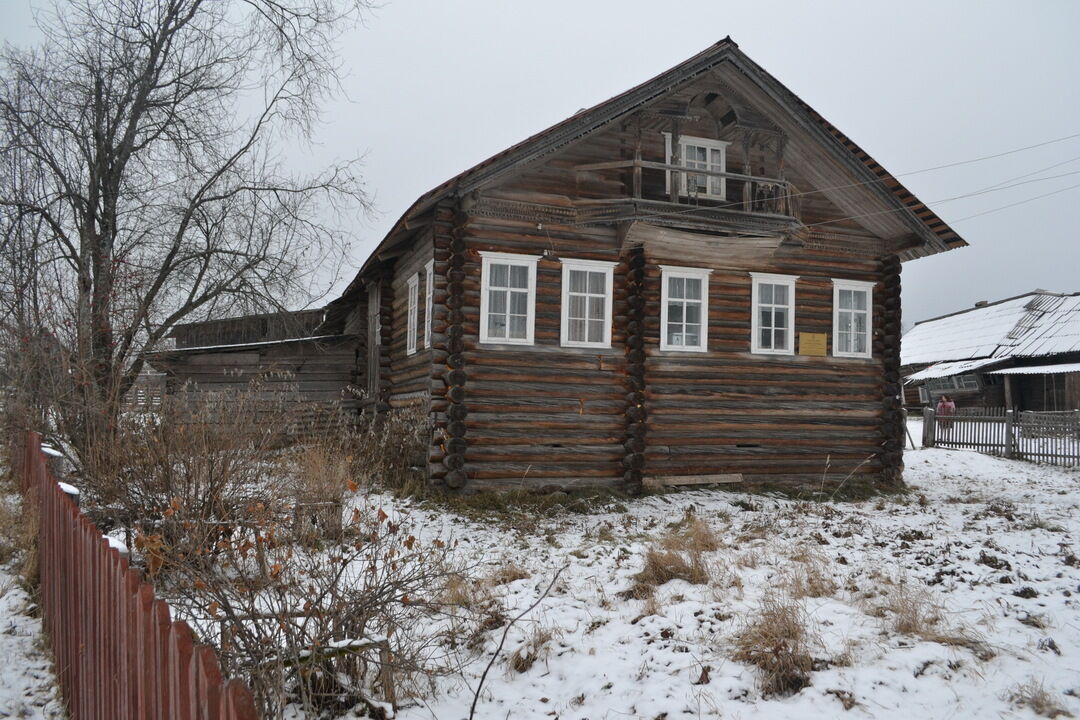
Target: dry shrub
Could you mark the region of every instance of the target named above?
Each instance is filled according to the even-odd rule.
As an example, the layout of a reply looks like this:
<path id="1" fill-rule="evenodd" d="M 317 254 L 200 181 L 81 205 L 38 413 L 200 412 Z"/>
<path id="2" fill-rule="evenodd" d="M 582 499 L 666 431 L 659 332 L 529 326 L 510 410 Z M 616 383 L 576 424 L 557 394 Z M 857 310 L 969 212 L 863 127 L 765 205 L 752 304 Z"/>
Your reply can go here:
<path id="1" fill-rule="evenodd" d="M 548 653 L 548 644 L 554 637 L 552 630 L 535 624 L 532 631 L 521 645 L 510 655 L 508 662 L 510 669 L 517 673 L 527 672 L 537 661 L 546 657 Z"/>
<path id="2" fill-rule="evenodd" d="M 700 553 L 692 552 L 685 553 L 672 550 L 666 550 L 655 547 L 651 547 L 646 550 L 644 568 L 632 577 L 634 584 L 629 590 L 622 594 L 624 597 L 647 598 L 660 586 L 677 579 L 693 584 L 706 584 L 709 580 L 709 572 Z"/>
<path id="3" fill-rule="evenodd" d="M 33 503 L 21 501 L 13 492 L 3 492 L 11 489 L 0 486 L 0 565 L 6 566 L 16 562 L 21 585 L 29 592 L 33 593 L 39 583 L 38 566 L 38 523 L 39 517 Z"/>
<path id="4" fill-rule="evenodd" d="M 758 613 L 737 636 L 735 642 L 734 660 L 756 666 L 760 669 L 759 688 L 764 696 L 795 694 L 809 685 L 813 661 L 809 651 L 810 638 L 805 611 L 799 602 L 768 596 L 763 598 Z"/>
<path id="5" fill-rule="evenodd" d="M 1016 686 L 1008 694 L 1008 699 L 1018 705 L 1027 707 L 1041 717 L 1052 718 L 1065 717 L 1070 718 L 1074 717 L 1055 697 L 1052 693 L 1045 688 L 1042 682 L 1032 678 L 1027 683 Z"/>

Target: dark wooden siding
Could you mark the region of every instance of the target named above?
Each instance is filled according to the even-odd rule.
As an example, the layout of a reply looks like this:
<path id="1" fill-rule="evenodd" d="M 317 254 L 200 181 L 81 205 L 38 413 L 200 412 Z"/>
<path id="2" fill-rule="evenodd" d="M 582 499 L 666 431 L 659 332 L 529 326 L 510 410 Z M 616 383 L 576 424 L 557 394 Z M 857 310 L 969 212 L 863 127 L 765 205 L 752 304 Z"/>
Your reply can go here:
<path id="1" fill-rule="evenodd" d="M 802 251 L 779 252 L 769 263 L 737 271 L 716 268 L 710 277 L 708 352 L 660 351 L 661 272 L 657 264 L 681 264 L 678 257 L 653 254 L 646 264 L 646 369 L 648 428 L 645 474 L 661 477 L 742 473 L 748 481 L 808 480 L 826 475 L 837 481 L 852 472 L 863 474 L 879 473 L 882 378 L 879 342 L 871 359 L 832 357 L 833 278 L 875 282 L 880 273 L 880 262 Z M 830 356 L 751 354 L 751 271 L 796 275 L 795 330 L 796 350 L 800 332 L 828 334 Z M 883 319 L 880 293 L 875 293 L 872 324 L 880 336 Z"/>
<path id="2" fill-rule="evenodd" d="M 411 245 L 408 251 L 396 259 L 393 266 L 389 307 L 389 318 L 390 340 L 389 344 L 390 378 L 389 403 L 393 406 L 410 405 L 420 403 L 426 407 L 430 401 L 430 369 L 432 361 L 431 349 L 423 347 L 423 329 L 427 321 L 425 309 L 425 264 L 434 257 L 431 233 L 426 233 Z M 408 278 L 418 274 L 418 306 L 416 352 L 411 355 L 407 354 Z"/>
<path id="3" fill-rule="evenodd" d="M 546 225 L 539 231 L 534 223 L 473 217 L 465 229 L 467 252 L 464 288 L 464 347 L 467 363 L 468 446 L 466 462 L 470 488 L 536 486 L 612 485 L 621 479 L 625 359 L 621 323 L 613 322 L 612 349 L 564 348 L 560 346 L 562 259 L 619 260 L 613 228 L 582 229 Z M 480 250 L 538 255 L 548 250 L 552 257 L 539 260 L 537 267 L 535 345 L 530 347 L 479 344 L 481 269 Z M 621 272 L 617 265 L 614 317 L 625 313 L 617 288 Z"/>

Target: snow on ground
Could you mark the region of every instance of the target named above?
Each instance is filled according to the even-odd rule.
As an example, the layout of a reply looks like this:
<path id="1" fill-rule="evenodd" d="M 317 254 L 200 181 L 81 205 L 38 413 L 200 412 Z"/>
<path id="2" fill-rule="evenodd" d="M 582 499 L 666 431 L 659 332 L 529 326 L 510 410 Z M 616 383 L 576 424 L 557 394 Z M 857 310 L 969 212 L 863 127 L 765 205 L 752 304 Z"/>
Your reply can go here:
<path id="1" fill-rule="evenodd" d="M 29 614 L 33 607 L 31 599 L 21 587 L 8 569 L 0 569 L 0 692 L 0 718 L 14 718 L 39 720 L 59 720 L 65 717 L 51 663 L 51 655 L 44 648 L 40 619 Z"/>
<path id="2" fill-rule="evenodd" d="M 863 502 L 810 503 L 776 497 L 704 489 L 630 500 L 609 513 L 564 514 L 515 529 L 385 497 L 373 498 L 428 535 L 457 538 L 461 551 L 483 562 L 491 575 L 515 566 L 529 576 L 490 588 L 512 618 L 540 597 L 558 569 L 565 566 L 551 593 L 513 629 L 483 688 L 476 717 L 589 719 L 726 718 L 1031 718 L 1035 713 L 1012 699 L 1018 686 L 1040 682 L 1054 703 L 1080 717 L 1080 472 L 943 449 L 919 449 L 906 453 L 908 494 Z M 814 668 L 807 687 L 790 697 L 762 697 L 758 668 L 732 660 L 734 642 L 768 598 L 795 598 L 807 626 Z M 721 540 L 721 549 L 703 553 L 710 581 L 696 585 L 677 579 L 658 587 L 654 601 L 619 597 L 642 567 L 646 550 L 689 514 L 706 522 Z M 462 674 L 440 679 L 435 696 L 398 712 L 404 720 L 467 718 L 477 681 L 503 632 L 490 631 Z M 540 648 L 537 660 L 521 673 L 510 668 L 507 656 L 531 642 Z M 897 624 L 914 616 L 914 627 L 900 633 Z"/>

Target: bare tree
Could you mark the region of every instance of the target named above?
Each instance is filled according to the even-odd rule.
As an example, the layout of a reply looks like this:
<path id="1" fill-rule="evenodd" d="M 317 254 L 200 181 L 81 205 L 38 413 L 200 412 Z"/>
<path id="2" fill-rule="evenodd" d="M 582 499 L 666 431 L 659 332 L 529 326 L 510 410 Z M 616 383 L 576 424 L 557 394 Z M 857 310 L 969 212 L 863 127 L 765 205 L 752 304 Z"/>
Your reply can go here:
<path id="1" fill-rule="evenodd" d="M 368 208 L 352 161 L 306 176 L 286 172 L 279 149 L 284 139 L 309 137 L 323 101 L 338 87 L 336 45 L 339 34 L 367 8 L 364 0 L 80 0 L 59 3 L 38 21 L 46 39 L 39 48 L 0 50 L 0 224 L 5 244 L 3 283 L 24 284 L 15 294 L 48 292 L 47 301 L 36 301 L 37 318 L 10 304 L 0 315 L 31 334 L 54 338 L 67 387 L 57 410 L 62 430 L 79 450 L 114 427 L 121 399 L 143 368 L 143 355 L 178 322 L 215 314 L 277 307 L 309 297 L 315 272 L 343 253 L 345 241 L 324 219 L 331 210 Z"/>

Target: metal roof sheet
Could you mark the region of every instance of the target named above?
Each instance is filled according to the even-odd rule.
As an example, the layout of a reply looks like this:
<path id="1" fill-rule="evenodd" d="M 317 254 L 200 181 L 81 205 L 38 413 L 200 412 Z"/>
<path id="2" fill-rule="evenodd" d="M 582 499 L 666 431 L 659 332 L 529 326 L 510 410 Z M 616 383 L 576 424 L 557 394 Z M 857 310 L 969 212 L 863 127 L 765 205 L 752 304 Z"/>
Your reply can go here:
<path id="1" fill-rule="evenodd" d="M 968 360 L 938 363 L 907 377 L 905 382 L 909 383 L 929 379 L 947 377 L 962 374 L 984 366 L 1000 362 L 998 358 L 984 358 L 975 360 Z"/>
<path id="2" fill-rule="evenodd" d="M 902 337 L 901 365 L 912 365 L 992 357 L 996 359 L 1019 357 L 1038 357 L 1080 351 L 1080 294 L 1066 295 L 1039 291 L 921 323 Z"/>
<path id="3" fill-rule="evenodd" d="M 1059 364 L 1009 368 L 991 371 L 987 374 L 1004 375 L 1048 374 L 1076 373 L 1080 373 L 1080 363 L 1063 363 Z"/>

